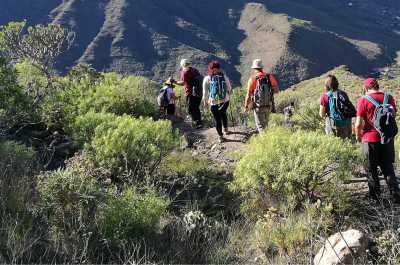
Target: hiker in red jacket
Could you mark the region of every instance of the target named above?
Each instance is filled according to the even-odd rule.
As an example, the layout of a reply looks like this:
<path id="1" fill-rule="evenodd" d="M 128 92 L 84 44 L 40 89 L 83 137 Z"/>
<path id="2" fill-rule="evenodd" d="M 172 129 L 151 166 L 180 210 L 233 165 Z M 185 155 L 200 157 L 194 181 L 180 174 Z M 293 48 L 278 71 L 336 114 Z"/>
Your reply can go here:
<path id="1" fill-rule="evenodd" d="M 357 108 L 357 115 L 355 127 L 356 131 L 356 137 L 358 142 L 362 142 L 362 148 L 366 163 L 366 170 L 368 174 L 368 184 L 370 197 L 375 200 L 379 200 L 381 195 L 380 183 L 378 173 L 379 166 L 387 182 L 390 191 L 395 202 L 400 203 L 400 195 L 399 184 L 395 175 L 394 167 L 395 157 L 394 137 L 397 133 L 397 126 L 395 120 L 396 110 L 397 112 L 395 99 L 390 95 L 379 90 L 379 85 L 376 79 L 372 78 L 368 78 L 364 83 L 364 88 L 366 95 L 359 100 Z"/>
<path id="2" fill-rule="evenodd" d="M 181 66 L 180 81 L 176 82 L 176 84 L 184 86 L 185 93 L 188 112 L 191 117 L 195 127 L 199 129 L 203 127 L 200 108 L 201 103 L 202 99 L 202 86 L 203 78 L 197 69 L 191 67 L 190 62 L 186 59 L 182 59 L 180 64 Z"/>

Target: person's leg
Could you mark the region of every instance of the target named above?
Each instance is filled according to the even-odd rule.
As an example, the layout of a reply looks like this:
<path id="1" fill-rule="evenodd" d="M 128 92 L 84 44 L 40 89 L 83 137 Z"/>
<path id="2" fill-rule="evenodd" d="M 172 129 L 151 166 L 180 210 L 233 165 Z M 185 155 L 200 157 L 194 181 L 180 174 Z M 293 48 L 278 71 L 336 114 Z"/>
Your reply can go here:
<path id="1" fill-rule="evenodd" d="M 378 171 L 378 166 L 377 149 L 377 144 L 379 143 L 371 143 L 366 142 L 362 143 L 364 159 L 365 159 L 365 164 L 364 164 L 367 175 L 368 184 L 370 197 L 374 199 L 379 199 L 379 198 L 381 194 L 379 178 Z"/>
<path id="2" fill-rule="evenodd" d="M 258 108 L 254 109 L 254 114 L 256 126 L 260 134 L 265 128 L 266 120 L 266 117 L 265 108 Z"/>
<path id="3" fill-rule="evenodd" d="M 351 139 L 352 129 L 351 124 L 349 125 L 338 127 L 336 129 L 336 136 L 341 138 L 344 139 Z"/>
<path id="4" fill-rule="evenodd" d="M 222 107 L 220 109 L 220 113 L 222 120 L 222 124 L 225 131 L 226 133 L 228 130 L 228 123 L 227 110 L 229 106 L 229 101 L 224 103 L 223 103 Z"/>
<path id="5" fill-rule="evenodd" d="M 264 109 L 264 128 L 267 129 L 269 124 L 269 118 L 272 111 L 272 107 L 268 107 Z"/>
<path id="6" fill-rule="evenodd" d="M 221 137 L 223 136 L 222 129 L 222 119 L 220 114 L 219 105 L 214 105 L 212 106 L 211 107 L 211 111 L 213 115 L 216 125 L 216 129 L 219 136 Z"/>
<path id="7" fill-rule="evenodd" d="M 175 115 L 175 105 L 173 104 L 169 104 L 167 107 L 167 114 L 170 115 Z"/>
<path id="8" fill-rule="evenodd" d="M 201 103 L 202 98 L 193 96 L 192 98 L 193 102 L 193 118 L 197 126 L 202 125 L 201 113 L 200 109 Z"/>
<path id="9" fill-rule="evenodd" d="M 325 131 L 326 135 L 334 135 L 334 122 L 331 118 L 327 117 L 325 119 Z"/>
<path id="10" fill-rule="evenodd" d="M 395 161 L 395 152 L 394 141 L 392 140 L 391 142 L 385 145 L 380 145 L 379 155 L 380 161 L 379 160 L 379 165 L 386 180 L 390 191 L 395 200 L 400 201 L 400 192 L 399 183 L 395 173 L 394 167 L 393 165 Z"/>

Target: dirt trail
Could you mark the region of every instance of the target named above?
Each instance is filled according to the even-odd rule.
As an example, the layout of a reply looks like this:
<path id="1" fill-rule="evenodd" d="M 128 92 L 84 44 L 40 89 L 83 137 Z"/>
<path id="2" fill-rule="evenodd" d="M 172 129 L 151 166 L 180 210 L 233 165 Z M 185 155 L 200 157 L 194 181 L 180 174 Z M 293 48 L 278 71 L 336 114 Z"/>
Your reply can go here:
<path id="1" fill-rule="evenodd" d="M 225 136 L 227 142 L 221 143 L 218 142 L 218 135 L 215 128 L 193 129 L 189 122 L 182 120 L 174 120 L 173 125 L 174 129 L 178 129 L 180 133 L 184 136 L 187 142 L 187 147 L 192 149 L 194 153 L 204 154 L 217 164 L 221 166 L 230 166 L 234 164 L 234 159 L 233 154 L 238 151 L 240 151 L 254 133 L 254 130 L 244 126 L 229 127 L 229 134 Z"/>

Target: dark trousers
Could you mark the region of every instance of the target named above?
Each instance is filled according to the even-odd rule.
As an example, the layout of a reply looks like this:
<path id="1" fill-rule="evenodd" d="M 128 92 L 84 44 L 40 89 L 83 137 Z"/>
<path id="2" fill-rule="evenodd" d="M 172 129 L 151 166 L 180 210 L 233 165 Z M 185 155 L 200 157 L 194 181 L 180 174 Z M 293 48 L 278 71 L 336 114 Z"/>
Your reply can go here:
<path id="1" fill-rule="evenodd" d="M 175 115 L 175 111 L 176 107 L 175 109 L 175 104 L 169 104 L 166 108 L 166 114 L 171 115 Z"/>
<path id="2" fill-rule="evenodd" d="M 379 166 L 387 182 L 387 184 L 392 194 L 399 194 L 399 185 L 395 173 L 393 165 L 395 161 L 395 152 L 394 143 L 393 139 L 390 143 L 385 145 L 378 142 L 374 143 L 363 142 L 363 152 L 365 160 L 365 164 L 366 170 L 368 174 L 368 183 L 370 195 L 373 197 L 379 197 L 381 192 L 379 178 L 378 168 Z"/>
<path id="3" fill-rule="evenodd" d="M 201 125 L 202 123 L 200 107 L 202 98 L 201 97 L 197 97 L 190 95 L 186 97 L 186 101 L 189 115 L 192 117 L 193 122 L 197 125 Z"/>
<path id="4" fill-rule="evenodd" d="M 214 119 L 216 123 L 216 129 L 218 133 L 219 136 L 223 136 L 222 128 L 224 127 L 226 130 L 228 127 L 228 121 L 227 114 L 227 110 L 229 106 L 229 101 L 221 104 L 211 106 L 211 111 L 213 115 Z"/>

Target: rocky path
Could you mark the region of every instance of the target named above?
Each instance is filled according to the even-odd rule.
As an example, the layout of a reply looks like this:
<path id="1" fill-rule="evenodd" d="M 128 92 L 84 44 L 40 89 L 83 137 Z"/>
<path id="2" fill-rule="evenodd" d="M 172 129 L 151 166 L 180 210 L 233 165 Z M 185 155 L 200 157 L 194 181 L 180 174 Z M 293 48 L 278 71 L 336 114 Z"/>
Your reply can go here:
<path id="1" fill-rule="evenodd" d="M 232 166 L 235 161 L 234 157 L 236 152 L 240 151 L 249 140 L 255 131 L 247 127 L 243 126 L 230 127 L 229 129 L 230 133 L 224 137 L 228 140 L 223 143 L 218 143 L 218 135 L 215 128 L 192 129 L 190 123 L 182 120 L 173 121 L 173 125 L 174 129 L 178 129 L 180 133 L 184 136 L 187 143 L 187 147 L 192 149 L 194 153 L 205 155 L 218 165 L 223 166 Z"/>

